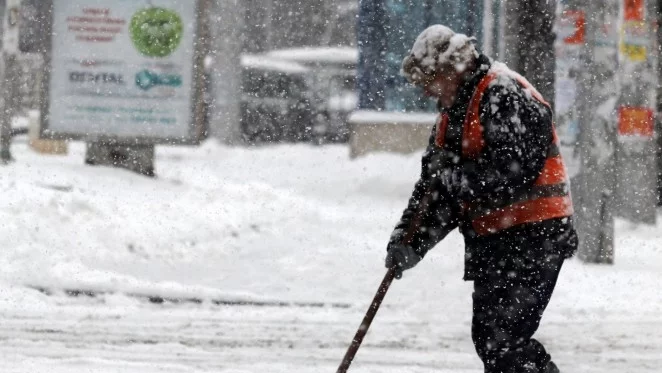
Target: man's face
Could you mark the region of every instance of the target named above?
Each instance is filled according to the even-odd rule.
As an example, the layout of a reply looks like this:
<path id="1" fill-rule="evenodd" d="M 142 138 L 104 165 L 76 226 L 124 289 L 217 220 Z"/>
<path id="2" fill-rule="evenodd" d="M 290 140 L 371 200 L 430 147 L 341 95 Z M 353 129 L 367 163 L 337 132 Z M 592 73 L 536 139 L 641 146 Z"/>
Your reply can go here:
<path id="1" fill-rule="evenodd" d="M 432 76 L 422 82 L 422 88 L 427 96 L 435 97 L 439 99 L 443 107 L 448 108 L 454 104 L 459 86 L 461 82 L 460 75 L 453 69 L 442 69 Z"/>

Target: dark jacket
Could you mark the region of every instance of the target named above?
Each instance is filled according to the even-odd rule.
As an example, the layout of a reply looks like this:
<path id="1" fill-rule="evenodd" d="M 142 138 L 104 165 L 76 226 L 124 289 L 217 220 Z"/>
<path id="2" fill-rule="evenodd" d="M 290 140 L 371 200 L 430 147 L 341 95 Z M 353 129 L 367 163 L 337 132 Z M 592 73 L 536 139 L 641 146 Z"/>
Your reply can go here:
<path id="1" fill-rule="evenodd" d="M 464 121 L 469 103 L 478 83 L 487 73 L 492 63 L 488 57 L 481 55 L 478 60 L 478 69 L 459 89 L 455 104 L 449 109 L 440 108 L 441 113 L 447 113 L 449 117 L 444 144 L 440 149 L 435 143 L 436 125 L 432 132 L 428 146 L 423 156 L 421 175 L 406 209 L 391 238 L 392 242 L 401 240 L 422 206 L 422 218 L 420 227 L 415 233 L 411 244 L 419 255 L 423 256 L 452 230 L 459 227 L 465 238 L 465 280 L 474 279 L 488 267 L 505 256 L 518 256 L 544 259 L 546 255 L 555 254 L 570 257 L 576 251 L 577 239 L 571 218 L 551 219 L 536 223 L 523 224 L 486 236 L 480 236 L 475 233 L 468 218 L 461 214 L 460 205 L 464 202 L 508 200 L 530 188 L 542 171 L 550 147 L 553 141 L 553 114 L 549 108 L 535 99 L 516 81 L 508 82 L 499 81 L 489 86 L 481 101 L 480 115 L 485 145 L 479 157 L 475 161 L 461 158 L 461 149 Z M 421 203 L 429 190 L 431 196 L 428 203 Z"/>

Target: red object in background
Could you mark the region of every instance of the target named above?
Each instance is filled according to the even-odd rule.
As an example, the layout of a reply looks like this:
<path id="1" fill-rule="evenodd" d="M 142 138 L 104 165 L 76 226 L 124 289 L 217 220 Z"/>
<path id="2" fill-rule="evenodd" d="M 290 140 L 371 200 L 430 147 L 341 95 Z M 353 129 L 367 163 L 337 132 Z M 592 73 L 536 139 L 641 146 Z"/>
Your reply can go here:
<path id="1" fill-rule="evenodd" d="M 651 108 L 641 107 L 632 107 L 624 106 L 619 108 L 619 116 L 618 131 L 619 135 L 627 136 L 632 135 L 637 136 L 652 137 L 654 134 L 654 112 Z"/>
<path id="2" fill-rule="evenodd" d="M 585 26 L 586 24 L 584 11 L 576 10 L 567 10 L 562 13 L 562 23 L 574 23 L 575 32 L 571 35 L 563 39 L 566 44 L 583 44 L 585 39 Z"/>
<path id="3" fill-rule="evenodd" d="M 624 7 L 624 15 L 626 21 L 644 21 L 644 0 L 625 0 Z"/>

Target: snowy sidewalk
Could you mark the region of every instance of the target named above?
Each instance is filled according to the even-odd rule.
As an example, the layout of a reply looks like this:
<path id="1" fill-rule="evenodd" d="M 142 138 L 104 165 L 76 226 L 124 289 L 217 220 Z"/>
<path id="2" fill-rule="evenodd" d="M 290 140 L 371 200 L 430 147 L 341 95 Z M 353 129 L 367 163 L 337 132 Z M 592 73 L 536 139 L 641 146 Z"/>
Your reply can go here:
<path id="1" fill-rule="evenodd" d="M 23 143 L 14 145 L 15 162 L 0 172 L 0 318 L 0 371 L 28 373 L 131 372 L 334 372 L 382 277 L 386 241 L 408 199 L 419 170 L 419 156 L 377 154 L 350 161 L 346 147 L 278 146 L 253 149 L 224 147 L 209 142 L 198 148 L 157 148 L 157 179 L 148 179 L 120 170 L 83 166 L 84 146 L 75 143 L 66 158 L 35 155 Z M 538 335 L 546 344 L 564 372 L 659 372 L 662 365 L 662 228 L 638 227 L 617 223 L 615 266 L 590 266 L 573 259 L 566 264 Z M 471 284 L 462 281 L 462 238 L 455 231 L 414 270 L 392 286 L 351 372 L 481 372 L 470 338 Z M 226 302 L 340 304 L 350 308 L 214 306 L 206 304 L 157 305 L 121 294 L 149 297 L 212 299 Z M 67 298 L 57 290 L 76 289 L 106 293 L 96 298 Z M 50 297 L 28 287 L 51 288 L 56 294 Z"/>
<path id="2" fill-rule="evenodd" d="M 0 351 L 3 372 L 39 373 L 82 372 L 106 373 L 133 372 L 166 372 L 177 373 L 200 372 L 240 373 L 283 372 L 334 372 L 361 316 L 360 309 L 297 309 L 274 307 L 155 306 L 116 296 L 101 301 L 88 299 L 60 299 L 64 304 L 42 312 L 2 312 Z M 385 307 L 367 338 L 352 369 L 355 373 L 404 372 L 477 373 L 481 371 L 479 362 L 473 353 L 468 323 L 436 323 L 432 320 L 402 320 L 394 310 Z M 608 373 L 635 372 L 657 372 L 662 360 L 662 320 L 613 321 L 577 319 L 571 322 L 545 322 L 539 335 L 551 351 L 564 372 Z"/>

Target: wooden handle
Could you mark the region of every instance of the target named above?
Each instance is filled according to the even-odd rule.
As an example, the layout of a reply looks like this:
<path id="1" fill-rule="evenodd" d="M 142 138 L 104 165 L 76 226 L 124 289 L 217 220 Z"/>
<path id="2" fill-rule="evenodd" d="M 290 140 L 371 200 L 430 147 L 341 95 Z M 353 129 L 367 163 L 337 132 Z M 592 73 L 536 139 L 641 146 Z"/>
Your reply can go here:
<path id="1" fill-rule="evenodd" d="M 388 270 L 373 300 L 344 357 L 336 373 L 346 373 L 359 349 L 364 338 L 389 288 L 395 277 L 395 267 L 388 269 Z M 412 242 L 415 234 L 423 220 L 423 213 L 427 210 L 430 200 L 430 191 L 429 189 L 420 202 L 416 215 L 412 221 L 410 226 L 403 239 L 403 243 L 408 245 Z"/>
<path id="2" fill-rule="evenodd" d="M 391 284 L 395 277 L 395 269 L 391 268 L 387 272 L 370 306 L 347 351 L 336 373 L 346 373 L 348 370 L 375 316 Z"/>

